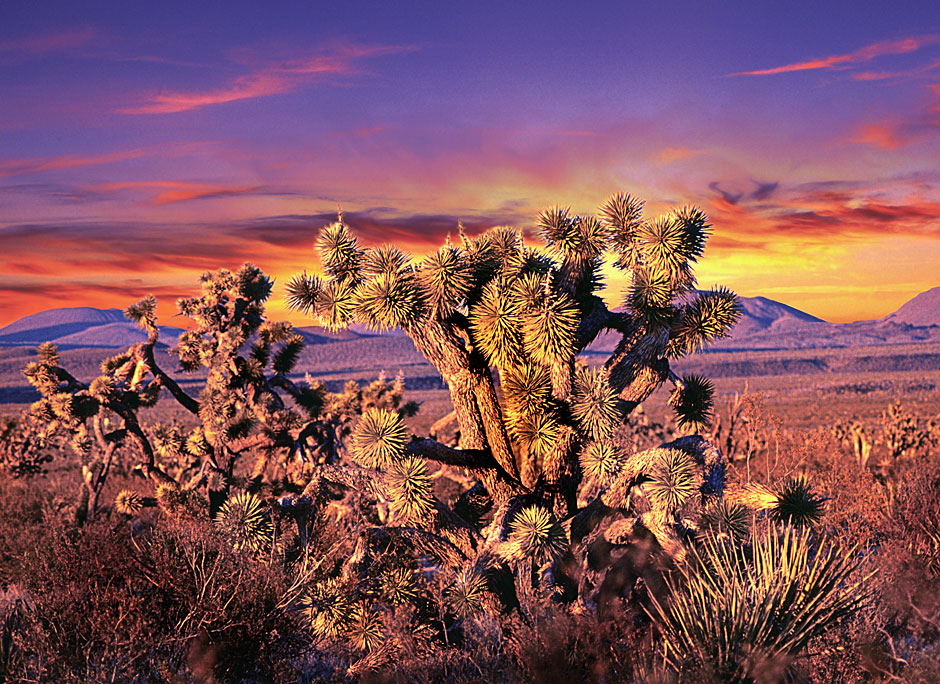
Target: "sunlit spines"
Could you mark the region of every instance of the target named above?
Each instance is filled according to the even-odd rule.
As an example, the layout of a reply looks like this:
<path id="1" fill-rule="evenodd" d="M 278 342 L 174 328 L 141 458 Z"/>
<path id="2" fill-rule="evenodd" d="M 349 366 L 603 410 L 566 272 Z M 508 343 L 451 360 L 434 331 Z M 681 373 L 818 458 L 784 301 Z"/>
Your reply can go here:
<path id="1" fill-rule="evenodd" d="M 336 222 L 323 229 L 318 241 L 318 245 L 324 270 L 327 275 L 336 280 L 358 282 L 361 276 L 361 268 L 363 257 L 362 251 L 358 246 L 358 241 L 345 225 L 340 222 Z"/>
<path id="2" fill-rule="evenodd" d="M 398 248 L 389 244 L 385 244 L 379 247 L 367 249 L 362 253 L 361 272 L 367 276 L 390 275 L 395 275 L 401 272 L 408 262 L 408 257 Z"/>
<path id="3" fill-rule="evenodd" d="M 437 313 L 445 313 L 458 306 L 466 299 L 473 282 L 472 270 L 461 250 L 453 247 L 443 247 L 423 260 L 417 278 L 419 283 L 425 292 L 432 310 Z"/>
<path id="4" fill-rule="evenodd" d="M 418 525 L 427 518 L 433 508 L 433 497 L 430 477 L 426 461 L 420 457 L 409 456 L 392 462 L 388 470 L 390 483 L 391 509 L 402 524 Z"/>
<path id="5" fill-rule="evenodd" d="M 515 298 L 506 296 L 501 290 L 496 280 L 489 282 L 484 288 L 479 301 L 470 309 L 469 316 L 472 341 L 492 364 L 504 368 L 519 362 L 521 352 L 521 334 L 522 318 L 519 303 Z"/>
<path id="6" fill-rule="evenodd" d="M 377 408 L 370 408 L 362 416 L 352 434 L 351 446 L 355 455 L 367 465 L 373 467 L 382 467 L 402 455 L 407 438 L 406 427 L 397 413 Z"/>
<path id="7" fill-rule="evenodd" d="M 606 372 L 601 368 L 580 368 L 576 374 L 570 404 L 572 416 L 592 440 L 599 440 L 607 436 L 621 419 L 617 394 L 610 386 Z"/>
<path id="8" fill-rule="evenodd" d="M 239 491 L 229 496 L 217 513 L 216 522 L 220 528 L 230 539 L 236 550 L 249 550 L 255 553 L 264 553 L 270 550 L 273 539 L 273 529 L 263 502 L 255 495 L 249 492 Z"/>
<path id="9" fill-rule="evenodd" d="M 619 471 L 623 465 L 625 458 L 620 450 L 608 442 L 602 441 L 595 441 L 588 444 L 581 452 L 579 458 L 579 464 L 584 475 L 595 479 L 603 485 L 608 484 Z"/>
<path id="10" fill-rule="evenodd" d="M 286 374 L 292 371 L 304 346 L 304 340 L 302 336 L 294 334 L 284 342 L 284 344 L 275 352 L 272 362 L 272 367 L 275 372 L 281 374 Z"/>
<path id="11" fill-rule="evenodd" d="M 360 284 L 356 291 L 356 316 L 372 329 L 381 330 L 398 327 L 406 327 L 417 320 L 423 313 L 414 278 L 409 275 L 397 274 L 382 274 Z"/>
<path id="12" fill-rule="evenodd" d="M 545 404 L 551 396 L 552 387 L 550 375 L 544 367 L 535 365 L 524 363 L 508 367 L 501 372 L 502 389 L 510 412 L 521 414 L 533 414 L 545 408 Z"/>
<path id="13" fill-rule="evenodd" d="M 607 203 L 600 210 L 601 221 L 607 227 L 614 251 L 619 255 L 615 263 L 616 267 L 623 269 L 632 269 L 637 263 L 639 254 L 637 241 L 638 233 L 642 220 L 642 211 L 644 203 L 639 199 L 628 194 L 618 193 L 609 199 Z"/>
<path id="14" fill-rule="evenodd" d="M 286 300 L 289 308 L 308 315 L 315 311 L 319 296 L 323 288 L 323 283 L 317 275 L 309 275 L 305 272 L 293 276 L 286 285 Z"/>
<path id="15" fill-rule="evenodd" d="M 693 352 L 716 340 L 729 334 L 742 313 L 740 302 L 734 293 L 723 287 L 716 287 L 711 290 L 697 292 L 690 302 L 684 306 L 677 323 L 673 328 L 667 354 L 674 357 Z"/>
<path id="16" fill-rule="evenodd" d="M 127 307 L 124 313 L 128 319 L 138 324 L 141 328 L 150 329 L 156 325 L 156 311 L 157 299 L 152 295 L 148 295 L 136 303 Z"/>
<path id="17" fill-rule="evenodd" d="M 555 560 L 563 553 L 567 543 L 567 537 L 561 524 L 543 506 L 531 505 L 517 512 L 509 524 L 510 531 L 508 536 L 510 557 L 515 560 L 530 559 L 538 565 Z"/>
<path id="18" fill-rule="evenodd" d="M 697 491 L 700 484 L 700 478 L 696 479 L 696 465 L 689 455 L 679 450 L 669 449 L 651 473 L 651 481 L 644 485 L 654 500 L 667 511 L 675 512 L 681 509 Z"/>
<path id="19" fill-rule="evenodd" d="M 523 320 L 524 344 L 526 353 L 538 363 L 549 366 L 570 361 L 574 352 L 574 344 L 580 318 L 578 308 L 572 299 L 566 293 L 558 292 L 548 298 L 540 307 L 526 311 Z"/>

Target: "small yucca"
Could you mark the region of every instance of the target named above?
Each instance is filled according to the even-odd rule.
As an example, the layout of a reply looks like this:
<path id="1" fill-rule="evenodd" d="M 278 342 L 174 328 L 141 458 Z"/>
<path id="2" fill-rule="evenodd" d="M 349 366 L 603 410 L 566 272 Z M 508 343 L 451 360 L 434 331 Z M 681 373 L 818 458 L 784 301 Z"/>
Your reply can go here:
<path id="1" fill-rule="evenodd" d="M 817 524 L 823 517 L 825 505 L 825 499 L 814 492 L 807 478 L 803 475 L 798 475 L 788 479 L 776 492 L 776 501 L 771 511 L 773 516 L 779 520 L 793 525 L 810 526 Z"/>
<path id="2" fill-rule="evenodd" d="M 348 636 L 355 648 L 361 651 L 370 652 L 379 647 L 384 640 L 384 631 L 381 613 L 364 604 L 360 604 L 353 611 L 348 630 Z"/>
<path id="3" fill-rule="evenodd" d="M 614 390 L 610 387 L 606 372 L 599 368 L 582 368 L 577 371 L 570 403 L 572 415 L 578 423 L 592 439 L 598 440 L 608 436 L 620 419 L 619 400 Z"/>
<path id="4" fill-rule="evenodd" d="M 601 483 L 606 484 L 618 473 L 625 460 L 622 453 L 612 445 L 606 442 L 591 442 L 581 453 L 579 459 L 582 471 L 586 476 L 597 479 Z"/>
<path id="5" fill-rule="evenodd" d="M 714 385 L 709 379 L 693 374 L 683 376 L 681 385 L 671 395 L 670 402 L 676 413 L 676 421 L 679 427 L 688 427 L 693 431 L 699 431 L 710 425 L 714 404 Z"/>
<path id="6" fill-rule="evenodd" d="M 563 528 L 547 510 L 537 505 L 531 505 L 519 511 L 510 523 L 510 531 L 508 539 L 510 544 L 510 556 L 515 560 L 530 559 L 538 565 L 554 560 L 562 554 L 567 544 L 567 539 Z"/>
<path id="7" fill-rule="evenodd" d="M 756 668 L 776 659 L 789 663 L 802 653 L 811 640 L 824 634 L 834 623 L 855 611 L 865 598 L 864 581 L 858 570 L 862 559 L 856 550 L 821 546 L 810 532 L 792 527 L 782 531 L 771 527 L 755 533 L 751 550 L 727 540 L 709 536 L 697 547 L 691 547 L 688 563 L 680 567 L 680 578 L 668 581 L 670 590 L 668 600 L 650 596 L 652 607 L 649 612 L 663 637 L 663 656 L 672 667 L 684 674 L 702 676 L 707 680 L 738 683 L 751 682 Z"/>
<path id="8" fill-rule="evenodd" d="M 410 603 L 417 597 L 417 585 L 415 573 L 411 568 L 398 566 L 392 568 L 383 574 L 380 581 L 380 588 L 383 598 L 392 605 L 398 605 Z"/>
<path id="9" fill-rule="evenodd" d="M 745 541 L 749 534 L 751 513 L 745 506 L 722 499 L 704 511 L 701 520 L 701 534 L 720 536 L 724 535 L 729 536 L 738 541 Z"/>
<path id="10" fill-rule="evenodd" d="M 352 434 L 351 444 L 354 454 L 370 467 L 380 467 L 385 466 L 402 455 L 407 438 L 405 425 L 397 413 L 379 408 L 370 408 L 362 416 Z"/>
<path id="11" fill-rule="evenodd" d="M 348 635 L 350 624 L 354 618 L 355 607 L 350 599 L 348 594 L 338 578 L 334 578 L 315 585 L 309 589 L 307 596 L 302 605 L 307 618 L 315 635 L 321 638 L 335 638 Z"/>

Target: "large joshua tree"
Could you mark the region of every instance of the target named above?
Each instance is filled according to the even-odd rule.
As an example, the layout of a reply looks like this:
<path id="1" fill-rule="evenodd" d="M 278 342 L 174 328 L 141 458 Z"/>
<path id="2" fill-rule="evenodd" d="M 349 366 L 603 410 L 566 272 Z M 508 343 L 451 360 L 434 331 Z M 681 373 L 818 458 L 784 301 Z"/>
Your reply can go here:
<path id="1" fill-rule="evenodd" d="M 598 216 L 572 216 L 568 209 L 551 208 L 538 215 L 538 233 L 547 249 L 526 246 L 521 230 L 498 226 L 473 240 L 460 233 L 460 245 L 447 244 L 416 264 L 393 245 L 364 250 L 342 219 L 323 230 L 319 243 L 325 280 L 303 273 L 288 283 L 288 302 L 293 308 L 316 315 L 329 327 L 340 328 L 354 321 L 376 328 L 401 327 L 448 384 L 459 434 L 458 450 L 425 438 L 403 446 L 408 453 L 474 470 L 496 503 L 524 493 L 559 499 L 568 514 L 577 508 L 577 488 L 586 477 L 613 471 L 608 435 L 629 413 L 668 380 L 676 388 L 670 400 L 680 426 L 697 427 L 707 422 L 712 408 L 712 385 L 700 376 L 677 377 L 669 363 L 728 333 L 740 313 L 735 295 L 725 288 L 696 291 L 693 264 L 702 256 L 711 228 L 701 210 L 686 207 L 652 220 L 642 218 L 642 201 L 619 193 L 602 206 Z M 622 309 L 610 311 L 597 292 L 605 286 L 601 268 L 608 257 L 631 281 Z M 579 365 L 578 355 L 604 330 L 616 331 L 622 339 L 602 367 Z M 382 425 L 374 425 L 369 436 L 386 445 Z"/>
<path id="2" fill-rule="evenodd" d="M 700 376 L 677 377 L 669 363 L 728 333 L 741 312 L 735 294 L 724 288 L 698 291 L 692 267 L 702 255 L 712 227 L 699 209 L 682 208 L 654 219 L 643 219 L 641 201 L 623 193 L 612 197 L 595 216 L 577 216 L 557 207 L 541 212 L 536 223 L 545 248 L 527 246 L 519 229 L 499 226 L 473 239 L 460 230 L 460 244 L 447 243 L 419 262 L 393 246 L 364 249 L 341 219 L 323 230 L 318 241 L 324 278 L 300 273 L 287 284 L 288 305 L 338 329 L 354 321 L 378 329 L 400 327 L 440 373 L 449 388 L 458 435 L 456 446 L 431 438 L 409 437 L 393 412 L 367 411 L 353 432 L 354 463 L 319 469 L 302 499 L 283 501 L 285 507 L 323 503 L 331 482 L 390 502 L 390 516 L 380 528 L 365 522 L 342 576 L 367 576 L 382 564 L 380 552 L 394 543 L 409 545 L 420 555 L 430 554 L 455 573 L 454 597 L 482 589 L 484 576 L 506 605 L 524 603 L 533 586 L 552 589 L 597 609 L 612 590 L 604 577 L 617 563 L 609 549 L 630 544 L 650 532 L 670 556 L 682 557 L 687 533 L 697 528 L 736 529 L 747 522 L 744 507 L 720 502 L 725 470 L 719 451 L 692 432 L 710 419 L 713 385 Z M 628 453 L 613 436 L 630 412 L 667 381 L 675 387 L 669 400 L 688 436 L 642 453 Z M 432 495 L 426 460 L 468 469 L 480 480 L 450 508 Z M 604 285 L 602 267 L 608 259 L 630 279 L 623 306 L 610 310 L 598 294 Z M 601 365 L 584 364 L 578 356 L 606 329 L 621 336 L 613 354 Z M 508 570 L 515 579 L 515 592 L 501 594 L 493 575 Z"/>

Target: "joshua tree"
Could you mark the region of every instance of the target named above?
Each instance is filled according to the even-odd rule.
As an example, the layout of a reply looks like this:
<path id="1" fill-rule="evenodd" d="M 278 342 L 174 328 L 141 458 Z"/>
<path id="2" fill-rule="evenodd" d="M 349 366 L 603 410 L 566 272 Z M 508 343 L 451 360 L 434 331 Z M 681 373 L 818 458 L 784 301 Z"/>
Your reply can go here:
<path id="1" fill-rule="evenodd" d="M 353 417 L 370 405 L 403 412 L 415 409 L 413 405 L 401 406 L 402 382 L 379 381 L 364 392 L 354 383 L 339 395 L 328 393 L 322 384 L 310 381 L 300 385 L 289 378 L 305 342 L 289 323 L 266 321 L 264 304 L 271 294 L 273 282 L 254 266 L 248 263 L 235 274 L 225 270 L 203 274 L 201 296 L 178 300 L 178 311 L 194 321 L 194 327 L 183 333 L 173 351 L 183 372 L 205 371 L 207 380 L 198 397 L 191 396 L 158 364 L 155 352 L 159 339 L 155 298 L 150 296 L 128 308 L 125 315 L 146 330 L 147 339 L 102 362 L 100 376 L 86 385 L 60 366 L 56 346 L 46 343 L 39 348 L 38 359 L 26 368 L 27 379 L 44 395 L 29 411 L 48 428 L 63 428 L 83 462 L 83 486 L 77 513 L 79 521 L 98 508 L 98 499 L 118 451 L 125 446 L 139 457 L 137 467 L 158 485 L 157 498 L 167 505 L 193 500 L 192 491 L 208 485 L 213 510 L 222 504 L 239 459 L 254 458 L 251 474 L 256 482 L 267 472 L 300 474 L 304 464 L 336 461 Z M 194 417 L 195 427 L 172 424 L 143 425 L 140 412 L 156 403 L 163 389 Z M 133 492 L 121 492 L 116 503 L 121 513 L 132 514 L 150 500 Z"/>
<path id="2" fill-rule="evenodd" d="M 639 454 L 627 454 L 612 437 L 616 427 L 664 382 L 674 385 L 670 400 L 680 427 L 694 429 L 707 423 L 713 406 L 711 382 L 694 374 L 679 378 L 669 363 L 728 333 L 740 313 L 735 295 L 725 288 L 697 291 L 693 268 L 712 229 L 699 209 L 683 208 L 650 221 L 641 217 L 642 202 L 628 195 L 616 195 L 594 216 L 573 216 L 568 209 L 550 208 L 538 216 L 538 233 L 547 248 L 528 247 L 520 230 L 499 226 L 474 239 L 460 231 L 460 245 L 448 243 L 418 263 L 395 247 L 363 248 L 341 219 L 322 231 L 319 244 L 325 279 L 303 273 L 292 278 L 287 287 L 289 305 L 339 329 L 354 321 L 379 329 L 400 327 L 438 370 L 449 388 L 460 439 L 456 448 L 428 438 L 408 438 L 398 417 L 378 410 L 366 413 L 353 433 L 353 449 L 360 467 L 320 469 L 307 489 L 315 501 L 325 479 L 389 498 L 398 523 L 395 534 L 474 573 L 490 567 L 494 558 L 543 570 L 562 555 L 569 539 L 582 568 L 590 545 L 603 531 L 608 539 L 625 543 L 638 529 L 650 529 L 664 548 L 681 557 L 678 534 L 693 509 L 702 510 L 722 494 L 724 465 L 717 450 L 695 434 Z M 450 510 L 431 495 L 426 459 L 470 470 L 481 480 Z M 604 286 L 602 267 L 608 258 L 631 279 L 622 310 L 609 310 L 597 292 Z M 605 364 L 584 365 L 578 356 L 604 330 L 616 331 L 621 340 Z M 382 545 L 390 530 L 364 529 L 358 551 L 350 560 L 357 572 L 368 565 L 370 545 Z M 479 516 L 494 503 L 497 507 L 487 531 L 479 532 Z M 575 594 L 589 592 L 575 571 L 570 579 Z M 603 578 L 591 583 L 595 593 Z"/>

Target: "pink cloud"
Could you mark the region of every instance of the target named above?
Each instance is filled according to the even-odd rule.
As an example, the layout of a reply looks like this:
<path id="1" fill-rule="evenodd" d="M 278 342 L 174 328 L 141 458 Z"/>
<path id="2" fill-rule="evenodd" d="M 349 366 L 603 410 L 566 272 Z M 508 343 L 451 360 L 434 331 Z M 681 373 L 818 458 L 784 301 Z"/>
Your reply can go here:
<path id="1" fill-rule="evenodd" d="M 843 65 L 866 62 L 883 55 L 893 55 L 913 52 L 926 45 L 934 43 L 940 40 L 940 36 L 931 35 L 920 37 L 910 37 L 892 41 L 879 42 L 862 48 L 850 53 L 809 60 L 767 69 L 732 73 L 728 76 L 746 76 L 769 75 L 807 70 L 828 69 Z"/>
<path id="2" fill-rule="evenodd" d="M 179 92 L 159 93 L 151 95 L 141 104 L 119 108 L 117 112 L 125 114 L 168 114 L 188 111 L 210 106 L 286 93 L 325 77 L 357 74 L 362 72 L 354 63 L 361 58 L 413 51 L 414 46 L 367 46 L 351 45 L 329 53 L 316 54 L 306 59 L 286 61 L 263 66 L 238 77 L 223 87 L 201 92 Z"/>
<path id="3" fill-rule="evenodd" d="M 95 27 L 87 27 L 63 32 L 0 42 L 0 53 L 16 53 L 32 55 L 65 51 L 86 45 L 100 36 L 100 32 Z"/>

